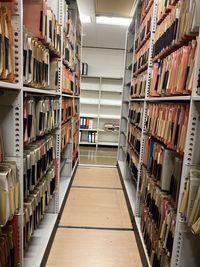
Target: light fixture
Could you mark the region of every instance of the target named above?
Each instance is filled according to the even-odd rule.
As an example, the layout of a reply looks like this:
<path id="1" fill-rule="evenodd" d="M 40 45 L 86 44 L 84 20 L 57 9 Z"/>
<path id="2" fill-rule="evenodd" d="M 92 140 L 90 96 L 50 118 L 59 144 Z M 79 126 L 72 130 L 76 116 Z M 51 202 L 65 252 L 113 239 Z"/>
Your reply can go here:
<path id="1" fill-rule="evenodd" d="M 96 23 L 99 24 L 115 25 L 125 26 L 129 26 L 131 22 L 132 19 L 131 18 L 119 17 L 113 17 L 101 16 L 97 16 L 96 19 Z"/>
<path id="2" fill-rule="evenodd" d="M 91 17 L 88 15 L 80 15 L 81 24 L 82 23 L 91 23 Z"/>

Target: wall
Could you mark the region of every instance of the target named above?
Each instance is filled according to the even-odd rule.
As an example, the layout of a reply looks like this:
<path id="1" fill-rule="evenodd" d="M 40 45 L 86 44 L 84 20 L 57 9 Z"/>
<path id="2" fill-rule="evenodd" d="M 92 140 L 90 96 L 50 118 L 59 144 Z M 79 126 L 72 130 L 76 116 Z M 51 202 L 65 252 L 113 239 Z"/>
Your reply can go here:
<path id="1" fill-rule="evenodd" d="M 82 62 L 84 62 L 88 63 L 88 75 L 95 76 L 104 76 L 119 77 L 123 77 L 124 63 L 124 56 L 125 50 L 94 48 L 83 48 L 82 51 Z"/>

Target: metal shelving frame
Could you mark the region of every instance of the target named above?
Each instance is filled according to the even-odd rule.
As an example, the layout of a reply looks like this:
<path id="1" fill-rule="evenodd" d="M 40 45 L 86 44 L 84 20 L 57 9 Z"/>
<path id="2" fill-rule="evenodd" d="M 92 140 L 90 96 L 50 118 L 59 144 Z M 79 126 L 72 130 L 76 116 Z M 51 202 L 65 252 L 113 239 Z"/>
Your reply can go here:
<path id="1" fill-rule="evenodd" d="M 189 266 L 196 267 L 200 266 L 200 260 L 198 248 L 200 247 L 200 241 L 199 237 L 192 234 L 190 229 L 188 229 L 185 220 L 178 211 L 182 195 L 188 175 L 189 169 L 191 165 L 200 165 L 200 147 L 196 145 L 200 131 L 200 95 L 197 95 L 197 82 L 199 77 L 200 63 L 200 42 L 198 42 L 197 52 L 194 71 L 194 79 L 192 95 L 188 96 L 153 97 L 149 97 L 149 93 L 151 81 L 152 65 L 152 54 L 157 21 L 157 14 L 158 0 L 154 0 L 154 12 L 152 20 L 149 55 L 148 64 L 146 89 L 144 98 L 130 98 L 130 87 L 132 76 L 132 72 L 130 69 L 130 58 L 133 58 L 134 50 L 134 40 L 137 27 L 137 20 L 138 12 L 140 12 L 140 0 L 138 0 L 136 3 L 132 22 L 127 32 L 124 74 L 121 116 L 121 121 L 118 152 L 118 168 L 120 172 L 126 193 L 130 209 L 134 217 L 134 225 L 136 228 L 136 237 L 139 237 L 141 248 L 142 246 L 142 254 L 145 258 L 145 266 L 151 266 L 143 238 L 140 226 L 141 214 L 141 203 L 139 191 L 139 183 L 141 176 L 141 166 L 143 162 L 144 144 L 144 136 L 147 117 L 147 102 L 161 102 L 168 101 L 176 103 L 179 102 L 186 102 L 190 103 L 190 109 L 187 136 L 183 162 L 183 166 L 180 189 L 179 196 L 179 203 L 177 211 L 177 216 L 176 225 L 173 248 L 171 260 L 171 267 L 185 267 Z M 137 182 L 136 186 L 131 179 L 131 172 L 126 162 L 126 158 L 128 149 L 127 139 L 128 123 L 128 112 L 130 103 L 132 104 L 135 102 L 140 102 L 144 104 L 141 144 Z"/>

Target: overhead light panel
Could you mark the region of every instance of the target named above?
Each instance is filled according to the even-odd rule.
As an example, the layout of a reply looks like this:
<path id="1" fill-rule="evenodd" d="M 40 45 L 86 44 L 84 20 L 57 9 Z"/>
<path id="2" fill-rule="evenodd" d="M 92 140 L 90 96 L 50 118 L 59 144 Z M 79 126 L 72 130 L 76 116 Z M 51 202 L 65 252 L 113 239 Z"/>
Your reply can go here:
<path id="1" fill-rule="evenodd" d="M 91 17 L 88 15 L 80 15 L 81 24 L 82 23 L 91 23 Z"/>
<path id="2" fill-rule="evenodd" d="M 122 26 L 129 26 L 130 24 L 132 19 L 131 18 L 119 17 L 113 17 L 101 16 L 97 16 L 96 19 L 96 23 L 99 24 L 115 25 Z"/>

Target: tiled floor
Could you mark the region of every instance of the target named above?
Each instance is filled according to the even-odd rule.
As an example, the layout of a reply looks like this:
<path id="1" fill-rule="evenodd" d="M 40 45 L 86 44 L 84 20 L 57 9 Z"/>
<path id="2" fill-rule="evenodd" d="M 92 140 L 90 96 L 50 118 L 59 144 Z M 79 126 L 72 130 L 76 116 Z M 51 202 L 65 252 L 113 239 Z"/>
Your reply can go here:
<path id="1" fill-rule="evenodd" d="M 116 166 L 117 158 L 117 148 L 107 147 L 98 147 L 98 148 L 90 146 L 80 146 L 80 162 L 81 164 L 100 165 L 105 165 Z"/>
<path id="2" fill-rule="evenodd" d="M 123 192 L 118 173 L 116 168 L 102 168 L 79 166 L 68 197 L 49 256 L 46 267 L 142 267 L 141 261 L 130 219 Z"/>

